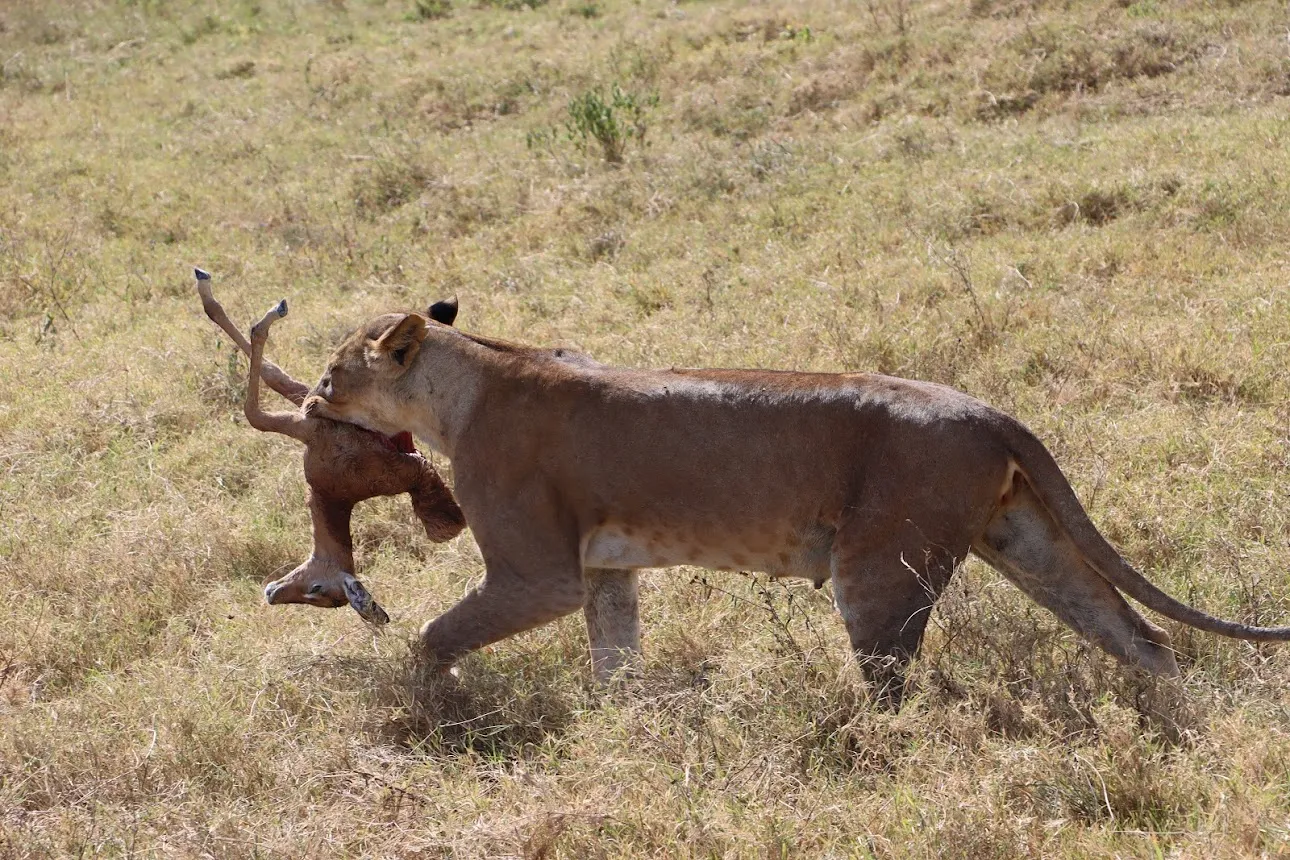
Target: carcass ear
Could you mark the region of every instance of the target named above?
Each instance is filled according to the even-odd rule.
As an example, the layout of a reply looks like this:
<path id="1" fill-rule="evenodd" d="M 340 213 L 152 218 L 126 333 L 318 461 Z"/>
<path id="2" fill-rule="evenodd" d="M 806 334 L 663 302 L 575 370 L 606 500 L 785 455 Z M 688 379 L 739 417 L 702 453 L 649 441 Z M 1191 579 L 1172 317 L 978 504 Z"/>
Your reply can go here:
<path id="1" fill-rule="evenodd" d="M 427 320 L 419 314 L 412 313 L 407 315 L 399 322 L 386 331 L 377 341 L 369 342 L 368 353 L 373 356 L 387 356 L 401 367 L 407 367 L 416 355 L 427 333 Z"/>
<path id="2" fill-rule="evenodd" d="M 451 326 L 455 320 L 458 312 L 458 297 L 453 297 L 433 303 L 428 309 L 429 318 L 444 325 Z"/>

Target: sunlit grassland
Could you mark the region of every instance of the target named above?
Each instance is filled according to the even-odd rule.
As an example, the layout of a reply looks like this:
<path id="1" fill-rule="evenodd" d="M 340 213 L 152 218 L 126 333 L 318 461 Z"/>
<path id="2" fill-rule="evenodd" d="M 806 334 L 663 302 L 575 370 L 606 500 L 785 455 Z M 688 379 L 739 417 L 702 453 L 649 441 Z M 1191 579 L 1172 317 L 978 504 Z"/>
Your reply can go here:
<path id="1" fill-rule="evenodd" d="M 462 328 L 512 340 L 578 346 L 607 363 L 883 371 L 954 384 L 1020 417 L 1050 445 L 1105 533 L 1157 583 L 1216 614 L 1261 623 L 1290 622 L 1290 244 L 1290 13 L 1274 2 L 589 2 L 93 2 L 0 2 L 0 581 L 0 856 L 924 856 L 1273 857 L 1290 850 L 1290 659 L 1284 650 L 1216 639 L 1170 625 L 1186 678 L 1174 687 L 1131 676 L 974 561 L 938 608 L 907 706 L 897 715 L 870 706 L 827 588 L 691 570 L 650 573 L 644 589 L 646 672 L 612 693 L 591 685 L 580 618 L 507 641 L 465 661 L 461 687 L 442 689 L 411 672 L 406 643 L 483 574 L 471 537 L 428 545 L 401 499 L 365 504 L 356 521 L 360 573 L 395 619 L 374 638 L 351 613 L 264 607 L 259 588 L 308 552 L 308 521 L 294 443 L 255 433 L 239 418 L 245 368 L 199 310 L 190 267 L 204 265 L 234 318 L 246 324 L 285 295 L 293 314 L 275 328 L 270 357 L 311 381 L 334 341 L 366 315 L 459 294 Z M 569 131 L 573 100 L 617 86 L 649 105 L 618 166 Z"/>

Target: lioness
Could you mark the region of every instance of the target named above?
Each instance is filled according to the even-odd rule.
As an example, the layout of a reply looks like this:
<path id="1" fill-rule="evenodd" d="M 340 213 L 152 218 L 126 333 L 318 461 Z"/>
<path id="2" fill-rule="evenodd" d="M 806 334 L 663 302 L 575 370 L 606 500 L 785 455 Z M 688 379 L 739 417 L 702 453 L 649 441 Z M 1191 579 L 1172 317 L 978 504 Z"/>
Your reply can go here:
<path id="1" fill-rule="evenodd" d="M 1130 607 L 1120 592 L 1176 621 L 1219 634 L 1253 640 L 1290 640 L 1290 627 L 1264 628 L 1220 620 L 1165 595 L 1130 566 L 1098 532 L 1049 452 L 1022 423 L 963 393 L 940 385 L 864 373 L 833 374 L 742 370 L 641 370 L 610 367 L 560 350 L 533 349 L 458 331 L 448 325 L 457 310 L 440 302 L 427 318 L 415 313 L 382 315 L 356 330 L 337 348 L 304 408 L 308 412 L 391 434 L 409 429 L 455 464 L 455 491 L 487 564 L 484 583 L 420 632 L 425 655 L 445 666 L 466 652 L 586 607 L 595 673 L 603 678 L 639 652 L 635 569 L 686 564 L 831 580 L 851 644 L 875 684 L 898 688 L 901 668 L 917 651 L 933 604 L 968 551 L 974 552 L 1071 627 L 1123 661 L 1169 677 L 1179 673 L 1167 634 Z"/>

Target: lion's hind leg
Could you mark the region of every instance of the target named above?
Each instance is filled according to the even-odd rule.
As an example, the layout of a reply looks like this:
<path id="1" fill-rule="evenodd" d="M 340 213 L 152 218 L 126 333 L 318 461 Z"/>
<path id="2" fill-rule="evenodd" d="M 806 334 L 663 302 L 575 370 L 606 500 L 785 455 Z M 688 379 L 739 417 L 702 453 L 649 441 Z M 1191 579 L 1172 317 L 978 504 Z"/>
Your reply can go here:
<path id="1" fill-rule="evenodd" d="M 959 559 L 966 555 L 966 547 L 949 547 L 929 541 L 923 533 L 908 523 L 885 529 L 882 541 L 873 540 L 874 532 L 866 528 L 842 529 L 835 544 L 833 563 L 833 584 L 835 605 L 843 618 L 853 650 L 879 701 L 898 707 L 904 693 L 904 669 L 919 650 L 932 608 L 951 577 Z"/>
<path id="2" fill-rule="evenodd" d="M 587 568 L 585 572 L 586 596 L 583 609 L 587 626 L 593 674 L 598 683 L 607 683 L 620 671 L 637 669 L 640 661 L 640 634 L 638 588 L 638 573 L 634 570 Z"/>
<path id="3" fill-rule="evenodd" d="M 1135 612 L 1116 588 L 1092 568 L 1021 475 L 1017 476 L 1007 499 L 991 519 L 980 538 L 973 543 L 972 549 L 1035 601 L 1055 614 L 1072 628 L 1119 659 L 1159 675 L 1175 676 L 1179 673 L 1167 633 Z"/>

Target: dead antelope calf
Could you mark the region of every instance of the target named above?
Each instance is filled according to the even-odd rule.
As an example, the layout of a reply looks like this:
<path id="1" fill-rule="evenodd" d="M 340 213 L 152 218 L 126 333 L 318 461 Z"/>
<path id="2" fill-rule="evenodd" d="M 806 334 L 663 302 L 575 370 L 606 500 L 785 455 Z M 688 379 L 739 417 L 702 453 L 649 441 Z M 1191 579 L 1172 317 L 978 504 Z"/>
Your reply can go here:
<path id="1" fill-rule="evenodd" d="M 244 409 L 248 422 L 258 430 L 281 433 L 305 443 L 304 465 L 313 535 L 313 550 L 309 558 L 287 575 L 266 585 L 264 593 L 269 604 L 299 603 L 331 609 L 348 603 L 367 621 L 383 625 L 390 619 L 355 576 L 350 524 L 354 505 L 369 498 L 407 493 L 430 541 L 445 542 L 461 532 L 466 521 L 452 494 L 428 460 L 418 453 L 408 432 L 391 437 L 318 416 L 307 416 L 298 411 L 269 413 L 260 409 L 259 380 L 299 407 L 310 389 L 262 357 L 271 324 L 288 313 L 284 299 L 252 327 L 249 343 L 230 321 L 211 291 L 209 273 L 196 268 L 196 285 L 207 316 L 220 327 L 251 360 Z"/>

